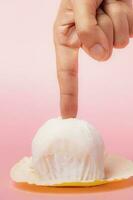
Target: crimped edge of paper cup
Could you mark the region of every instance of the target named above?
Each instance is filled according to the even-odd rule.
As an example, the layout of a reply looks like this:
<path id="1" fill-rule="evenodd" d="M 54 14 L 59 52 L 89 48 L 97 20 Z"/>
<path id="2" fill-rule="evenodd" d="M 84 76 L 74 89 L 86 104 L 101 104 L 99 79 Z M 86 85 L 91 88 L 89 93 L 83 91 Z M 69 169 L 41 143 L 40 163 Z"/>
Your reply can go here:
<path id="1" fill-rule="evenodd" d="M 24 183 L 33 184 L 39 186 L 59 186 L 63 187 L 70 186 L 72 187 L 77 186 L 85 187 L 86 186 L 95 186 L 104 184 L 112 182 L 116 182 L 120 181 L 125 180 L 133 176 L 133 161 L 127 159 L 121 156 L 108 154 L 105 158 L 105 170 L 106 178 L 102 180 L 89 181 L 73 182 L 60 182 L 62 181 L 50 182 L 48 183 L 41 179 L 32 166 L 32 157 L 25 157 L 13 166 L 10 172 L 11 179 L 17 183 Z"/>

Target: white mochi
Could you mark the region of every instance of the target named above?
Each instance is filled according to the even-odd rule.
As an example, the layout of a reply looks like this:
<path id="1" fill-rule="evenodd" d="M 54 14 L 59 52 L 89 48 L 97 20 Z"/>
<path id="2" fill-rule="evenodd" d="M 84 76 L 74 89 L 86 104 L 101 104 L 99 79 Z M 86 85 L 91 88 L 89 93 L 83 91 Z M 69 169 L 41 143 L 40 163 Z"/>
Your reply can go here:
<path id="1" fill-rule="evenodd" d="M 32 163 L 33 167 L 45 183 L 71 182 L 86 181 L 91 181 L 100 180 L 105 178 L 104 169 L 104 145 L 103 141 L 101 137 L 95 128 L 87 122 L 85 121 L 73 118 L 68 119 L 56 118 L 47 121 L 38 131 L 33 140 L 32 145 Z"/>

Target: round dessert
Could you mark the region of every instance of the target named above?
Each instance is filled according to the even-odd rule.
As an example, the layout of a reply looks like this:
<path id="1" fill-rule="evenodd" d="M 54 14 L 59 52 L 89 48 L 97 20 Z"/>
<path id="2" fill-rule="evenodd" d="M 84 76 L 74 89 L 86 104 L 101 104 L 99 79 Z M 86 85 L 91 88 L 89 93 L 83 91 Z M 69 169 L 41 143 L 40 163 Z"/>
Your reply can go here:
<path id="1" fill-rule="evenodd" d="M 86 121 L 81 120 L 73 118 L 65 119 L 60 118 L 56 118 L 47 121 L 38 131 L 33 140 L 32 145 L 32 163 L 33 167 L 39 175 L 43 180 L 48 183 L 68 182 L 91 181 L 99 180 L 104 179 L 105 175 L 104 174 L 104 144 L 102 139 L 100 135 L 96 129 Z"/>

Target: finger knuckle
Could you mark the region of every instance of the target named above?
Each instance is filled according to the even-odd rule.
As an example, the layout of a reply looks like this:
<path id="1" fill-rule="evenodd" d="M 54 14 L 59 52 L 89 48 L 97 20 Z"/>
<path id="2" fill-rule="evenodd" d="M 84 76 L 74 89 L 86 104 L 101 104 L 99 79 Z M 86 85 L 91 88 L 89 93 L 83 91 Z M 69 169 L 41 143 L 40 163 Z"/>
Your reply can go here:
<path id="1" fill-rule="evenodd" d="M 53 33 L 54 43 L 57 44 L 65 45 L 66 43 L 66 38 L 64 32 L 64 30 L 65 32 L 64 27 L 60 26 L 56 21 L 53 26 Z"/>
<path id="2" fill-rule="evenodd" d="M 99 16 L 98 21 L 99 25 L 104 25 L 104 26 L 109 28 L 109 29 L 113 27 L 113 24 L 111 19 L 107 16 Z"/>
<path id="3" fill-rule="evenodd" d="M 111 17 L 115 16 L 113 17 L 117 16 L 121 16 L 124 12 L 125 14 L 125 10 L 127 10 L 127 8 L 130 8 L 122 1 L 116 1 L 112 2 L 112 0 L 110 0 L 110 3 L 105 3 L 103 6 L 104 9 L 106 13 L 110 15 Z"/>
<path id="4" fill-rule="evenodd" d="M 79 27 L 78 26 L 77 31 L 78 35 L 81 36 L 88 34 L 88 30 L 87 27 L 81 27 L 83 26 Z"/>
<path id="5" fill-rule="evenodd" d="M 80 38 L 84 38 L 88 37 L 86 38 L 90 37 L 90 38 L 94 36 L 93 32 L 94 34 L 94 32 L 97 33 L 96 26 L 91 26 L 87 25 L 89 26 L 85 25 L 87 26 L 83 26 L 77 29 L 77 33 Z"/>
<path id="6" fill-rule="evenodd" d="M 120 16 L 123 12 L 123 7 L 120 3 L 119 5 L 117 4 L 115 5 L 111 5 L 109 9 L 109 11 L 112 15 L 117 16 L 115 15 L 119 16 L 118 15 Z"/>
<path id="7" fill-rule="evenodd" d="M 70 69 L 62 69 L 58 70 L 59 75 L 61 76 L 61 74 L 64 78 L 64 74 L 70 77 L 76 77 L 78 72 L 76 69 L 72 68 Z"/>

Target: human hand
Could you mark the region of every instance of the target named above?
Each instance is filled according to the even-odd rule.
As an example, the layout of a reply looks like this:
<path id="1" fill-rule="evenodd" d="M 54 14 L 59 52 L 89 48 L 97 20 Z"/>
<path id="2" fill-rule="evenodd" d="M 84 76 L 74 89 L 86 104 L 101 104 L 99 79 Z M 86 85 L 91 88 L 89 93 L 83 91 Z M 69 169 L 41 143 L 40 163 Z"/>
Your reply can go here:
<path id="1" fill-rule="evenodd" d="M 77 113 L 78 103 L 78 54 L 80 47 L 89 55 L 96 60 L 101 61 L 105 61 L 111 57 L 113 48 L 124 48 L 128 43 L 130 37 L 133 37 L 133 17 L 132 0 L 62 0 L 59 9 L 54 25 L 54 40 L 56 52 L 57 72 L 58 79 L 60 88 L 60 100 L 61 114 L 63 118 L 76 117 Z"/>

